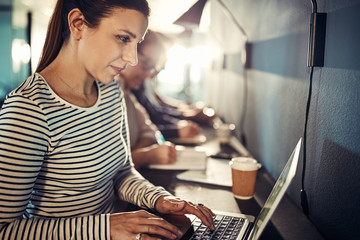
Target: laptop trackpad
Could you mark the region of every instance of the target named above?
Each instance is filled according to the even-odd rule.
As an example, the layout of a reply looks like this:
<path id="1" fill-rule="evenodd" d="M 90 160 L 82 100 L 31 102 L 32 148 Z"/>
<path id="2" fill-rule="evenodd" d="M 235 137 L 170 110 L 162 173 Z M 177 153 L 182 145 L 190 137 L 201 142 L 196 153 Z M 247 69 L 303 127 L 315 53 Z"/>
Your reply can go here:
<path id="1" fill-rule="evenodd" d="M 192 235 L 194 232 L 192 224 L 191 225 L 192 221 L 196 218 L 194 215 L 176 215 L 170 214 L 168 215 L 164 215 L 162 216 L 165 220 L 179 228 L 183 235 L 180 239 L 182 240 L 189 239 Z M 149 234 L 150 236 L 160 238 L 164 240 L 170 240 L 168 239 L 155 234 Z"/>

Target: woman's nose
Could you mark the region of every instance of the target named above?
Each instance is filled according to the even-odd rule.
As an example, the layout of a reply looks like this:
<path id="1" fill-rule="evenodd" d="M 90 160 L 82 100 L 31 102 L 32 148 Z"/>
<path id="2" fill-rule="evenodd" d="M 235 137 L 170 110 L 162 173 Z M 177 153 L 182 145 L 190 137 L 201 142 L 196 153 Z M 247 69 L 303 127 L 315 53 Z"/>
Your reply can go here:
<path id="1" fill-rule="evenodd" d="M 127 48 L 123 53 L 122 57 L 123 61 L 127 62 L 129 65 L 133 66 L 137 65 L 138 61 L 137 54 L 137 48 L 131 47 L 132 48 Z"/>

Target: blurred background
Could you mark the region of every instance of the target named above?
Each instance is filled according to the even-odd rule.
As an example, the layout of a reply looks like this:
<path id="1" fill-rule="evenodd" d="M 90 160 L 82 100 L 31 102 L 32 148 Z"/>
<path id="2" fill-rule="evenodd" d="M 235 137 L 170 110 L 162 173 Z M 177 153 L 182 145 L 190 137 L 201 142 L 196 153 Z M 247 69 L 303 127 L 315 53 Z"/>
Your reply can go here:
<path id="1" fill-rule="evenodd" d="M 204 0 L 149 0 L 151 10 L 150 29 L 164 33 L 174 41 L 169 53 L 166 68 L 158 75 L 158 90 L 163 94 L 194 103 L 200 101 L 213 108 L 225 121 L 236 124 L 236 135 L 256 159 L 261 162 L 274 178 L 278 176 L 297 141 L 303 134 L 307 99 L 310 85 L 310 69 L 307 65 L 307 54 L 310 18 L 312 7 L 311 0 Z M 300 191 L 303 179 L 309 202 L 309 218 L 326 239 L 360 239 L 358 228 L 360 222 L 357 218 L 360 213 L 360 184 L 358 177 L 360 170 L 360 27 L 360 0 L 318 0 L 317 11 L 327 13 L 324 67 L 314 67 L 310 110 L 309 114 L 306 169 L 302 180 L 303 166 L 301 161 L 296 178 L 288 193 L 296 205 L 300 208 Z M 48 21 L 55 4 L 55 0 L 0 0 L 0 99 L 33 72 L 40 56 Z M 190 11 L 190 22 L 186 17 Z"/>

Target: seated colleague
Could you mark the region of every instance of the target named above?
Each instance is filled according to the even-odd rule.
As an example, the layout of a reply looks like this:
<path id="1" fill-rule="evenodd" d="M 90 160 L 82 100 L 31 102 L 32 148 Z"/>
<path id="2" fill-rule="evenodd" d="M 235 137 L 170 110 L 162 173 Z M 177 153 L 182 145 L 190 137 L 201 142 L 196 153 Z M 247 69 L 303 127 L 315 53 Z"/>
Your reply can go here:
<path id="1" fill-rule="evenodd" d="M 153 78 L 156 74 L 156 69 L 158 65 L 162 64 L 162 60 L 164 57 L 164 53 L 163 46 L 160 40 L 158 33 L 149 30 L 143 42 L 138 45 L 138 57 L 139 63 L 135 66 L 130 66 L 124 71 L 120 73 L 120 77 L 127 82 L 132 83 L 132 90 L 138 89 L 147 78 Z M 171 112 L 156 112 L 156 115 L 152 114 L 155 113 L 150 109 L 149 115 L 151 120 L 158 128 L 164 136 L 166 138 L 190 138 L 195 137 L 201 132 L 199 126 L 194 121 L 184 120 L 174 116 Z"/>
<path id="2" fill-rule="evenodd" d="M 169 142 L 159 143 L 157 138 L 157 134 L 160 133 L 156 126 L 152 123 L 146 111 L 143 107 L 137 100 L 130 90 L 134 86 L 134 82 L 128 79 L 126 80 L 120 78 L 116 79 L 124 91 L 124 96 L 126 104 L 129 130 L 130 144 L 132 158 L 136 169 L 152 164 L 168 164 L 176 162 L 176 150 L 174 144 Z"/>
<path id="3" fill-rule="evenodd" d="M 137 46 L 144 36 L 148 26 L 149 8 L 146 0 L 80 0 L 72 1 L 58 0 L 52 17 L 50 21 L 41 59 L 35 73 L 25 80 L 14 90 L 7 95 L 0 112 L 0 180 L 0 239 L 45 239 L 49 238 L 64 239 L 152 239 L 151 234 L 157 234 L 164 238 L 174 239 L 180 235 L 179 229 L 162 218 L 145 210 L 114 213 L 114 199 L 119 198 L 143 208 L 166 214 L 195 214 L 208 226 L 213 229 L 212 211 L 208 208 L 175 197 L 161 187 L 156 187 L 146 180 L 134 169 L 129 148 L 126 108 L 122 91 L 113 78 L 128 65 L 135 65 L 137 61 Z"/>
<path id="4" fill-rule="evenodd" d="M 162 52 L 161 53 L 162 58 L 157 61 L 153 70 L 153 74 L 150 74 L 137 89 L 132 90 L 138 100 L 145 108 L 150 116 L 151 120 L 161 129 L 162 125 L 168 122 L 176 122 L 182 119 L 189 120 L 200 123 L 212 123 L 212 121 L 215 117 L 215 112 L 213 109 L 196 104 L 196 105 L 186 103 L 186 102 L 168 97 L 165 97 L 158 94 L 155 88 L 157 75 L 161 69 L 165 66 L 167 50 L 166 51 L 169 40 L 167 37 L 162 34 L 156 32 L 153 42 L 157 41 L 157 44 L 163 45 L 157 49 Z M 151 58 L 139 48 L 138 53 L 145 62 L 151 62 Z"/>

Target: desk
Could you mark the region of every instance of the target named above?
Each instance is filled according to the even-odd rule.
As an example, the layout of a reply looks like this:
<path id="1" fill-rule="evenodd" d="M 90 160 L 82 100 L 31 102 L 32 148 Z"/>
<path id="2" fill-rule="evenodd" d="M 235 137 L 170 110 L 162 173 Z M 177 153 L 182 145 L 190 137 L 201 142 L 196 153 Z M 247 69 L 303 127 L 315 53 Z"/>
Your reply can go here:
<path id="1" fill-rule="evenodd" d="M 271 191 L 275 182 L 265 168 L 261 168 L 258 173 L 254 199 L 246 200 L 238 200 L 233 197 L 230 187 L 213 186 L 208 184 L 194 183 L 177 180 L 175 176 L 183 171 L 145 169 L 139 170 L 142 175 L 154 184 L 162 186 L 175 196 L 180 197 L 195 203 L 202 203 L 214 210 L 230 212 L 234 212 L 257 216 Z M 324 239 L 313 225 L 303 214 L 287 196 L 285 196 L 281 202 L 263 233 L 260 239 L 284 239 L 298 240 Z M 209 154 L 213 154 L 220 150 L 220 145 L 216 140 L 212 132 L 207 130 L 206 134 L 209 141 L 202 145 L 207 149 Z"/>

